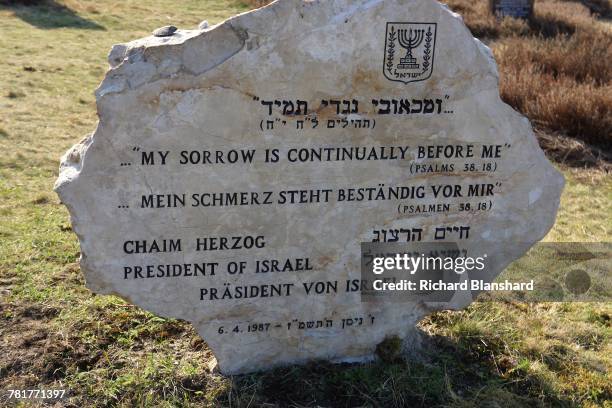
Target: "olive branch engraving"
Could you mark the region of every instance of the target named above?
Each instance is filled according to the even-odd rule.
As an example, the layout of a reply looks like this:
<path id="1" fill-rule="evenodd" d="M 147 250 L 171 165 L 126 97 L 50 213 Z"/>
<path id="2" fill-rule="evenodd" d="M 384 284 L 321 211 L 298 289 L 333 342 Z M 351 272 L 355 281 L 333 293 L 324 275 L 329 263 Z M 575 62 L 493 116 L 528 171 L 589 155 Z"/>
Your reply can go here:
<path id="1" fill-rule="evenodd" d="M 388 40 L 387 55 L 387 61 L 386 65 L 387 69 L 390 74 L 392 73 L 394 55 L 395 53 L 395 48 L 396 32 L 393 26 L 392 26 L 390 31 L 389 32 Z"/>
<path id="2" fill-rule="evenodd" d="M 430 26 L 425 36 L 425 42 L 424 49 L 423 62 L 422 67 L 423 65 L 423 73 L 427 72 L 428 68 L 429 70 L 431 55 L 431 45 L 433 34 L 432 36 L 431 26 Z"/>

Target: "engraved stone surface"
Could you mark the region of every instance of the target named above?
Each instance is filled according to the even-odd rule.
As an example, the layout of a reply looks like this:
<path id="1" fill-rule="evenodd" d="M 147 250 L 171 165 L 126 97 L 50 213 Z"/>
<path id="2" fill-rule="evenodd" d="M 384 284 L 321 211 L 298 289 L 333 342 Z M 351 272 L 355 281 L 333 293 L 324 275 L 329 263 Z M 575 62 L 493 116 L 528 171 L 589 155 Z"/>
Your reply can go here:
<path id="1" fill-rule="evenodd" d="M 377 344 L 398 336 L 407 350 L 416 342 L 416 323 L 433 309 L 465 307 L 471 299 L 458 292 L 448 303 L 404 302 L 361 302 L 360 243 L 373 241 L 452 242 L 467 251 L 490 246 L 488 272 L 493 277 L 545 235 L 554 222 L 564 180 L 541 152 L 528 120 L 500 101 L 497 69 L 490 50 L 472 36 L 459 17 L 434 0 L 339 0 L 317 1 L 279 0 L 264 8 L 243 14 L 206 29 L 178 30 L 170 37 L 148 37 L 114 47 L 109 57 L 111 68 L 96 93 L 99 123 L 94 133 L 69 150 L 62 159 L 56 190 L 69 210 L 81 247 L 81 266 L 89 289 L 101 294 L 115 294 L 156 314 L 189 320 L 213 350 L 222 373 L 240 373 L 309 360 L 362 361 L 374 358 Z"/>

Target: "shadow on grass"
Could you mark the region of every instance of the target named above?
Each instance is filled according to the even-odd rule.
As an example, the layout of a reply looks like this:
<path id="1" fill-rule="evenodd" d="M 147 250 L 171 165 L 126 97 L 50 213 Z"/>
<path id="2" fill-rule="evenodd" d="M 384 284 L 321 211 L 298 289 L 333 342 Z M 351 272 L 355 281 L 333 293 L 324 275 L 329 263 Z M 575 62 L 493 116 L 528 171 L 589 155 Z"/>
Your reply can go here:
<path id="1" fill-rule="evenodd" d="M 280 368 L 267 372 L 232 377 L 230 387 L 218 397 L 218 402 L 235 406 L 257 406 L 264 403 L 273 406 L 326 406 L 343 407 L 366 406 L 395 407 L 431 407 L 454 406 L 470 408 L 487 406 L 500 407 L 572 406 L 570 402 L 552 392 L 549 385 L 528 374 L 514 363 L 505 364 L 491 360 L 489 347 L 479 340 L 469 344 L 458 344 L 444 337 L 426 337 L 423 358 L 407 361 L 400 360 L 365 364 L 337 365 L 324 362 L 315 362 L 305 366 L 295 366 Z"/>
<path id="2" fill-rule="evenodd" d="M 94 30 L 105 30 L 104 26 L 80 16 L 74 11 L 67 7 L 58 3 L 54 0 L 44 0 L 40 1 L 32 0 L 26 1 L 4 0 L 0 0 L 0 10 L 9 10 L 17 17 L 34 26 L 43 29 L 72 28 Z"/>
<path id="3" fill-rule="evenodd" d="M 531 36 L 532 35 L 541 36 L 545 38 L 553 38 L 562 35 L 572 36 L 576 31 L 576 26 L 569 23 L 555 16 L 549 15 L 542 15 L 534 14 L 528 21 Z"/>
<path id="4" fill-rule="evenodd" d="M 580 3 L 584 5 L 588 8 L 591 13 L 596 15 L 600 18 L 607 19 L 612 19 L 612 5 L 609 0 L 565 0 L 563 1 L 571 2 Z"/>
<path id="5" fill-rule="evenodd" d="M 561 19 L 551 15 L 543 15 L 536 14 L 525 20 L 512 18 L 508 17 L 503 20 L 498 20 L 490 16 L 488 20 L 478 21 L 468 25 L 474 36 L 487 41 L 491 41 L 516 36 L 525 38 L 538 37 L 549 39 L 561 36 L 571 36 L 575 34 L 577 27 Z"/>

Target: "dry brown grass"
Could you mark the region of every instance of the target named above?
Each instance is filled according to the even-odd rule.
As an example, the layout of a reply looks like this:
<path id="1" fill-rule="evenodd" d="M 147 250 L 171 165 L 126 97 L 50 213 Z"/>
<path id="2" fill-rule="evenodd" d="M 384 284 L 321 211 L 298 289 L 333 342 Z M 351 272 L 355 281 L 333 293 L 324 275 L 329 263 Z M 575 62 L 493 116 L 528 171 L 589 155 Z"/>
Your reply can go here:
<path id="1" fill-rule="evenodd" d="M 593 169 L 587 174 L 607 175 L 612 169 L 609 154 L 601 149 L 591 146 L 580 140 L 557 133 L 545 132 L 536 128 L 536 134 L 541 147 L 543 148 L 549 158 L 559 163 L 564 163 L 579 169 L 586 168 Z"/>
<path id="2" fill-rule="evenodd" d="M 466 23 L 476 37 L 480 37 L 492 47 L 500 70 L 500 92 L 505 101 L 530 118 L 536 127 L 540 142 L 552 158 L 580 166 L 608 167 L 612 156 L 612 32 L 609 22 L 600 21 L 600 16 L 610 14 L 610 0 L 587 1 L 549 0 L 536 1 L 534 15 L 528 22 L 509 18 L 499 21 L 489 13 L 486 1 L 448 0 L 449 6 L 464 17 Z"/>
<path id="3" fill-rule="evenodd" d="M 583 0 L 581 3 L 588 7 L 591 12 L 605 18 L 609 18 L 612 17 L 612 5 L 609 0 Z M 565 0 L 568 1 L 577 1 L 575 0 Z"/>
<path id="4" fill-rule="evenodd" d="M 503 46 L 495 48 L 495 53 L 500 65 L 501 80 L 500 89 L 502 96 L 508 103 L 528 116 L 537 126 L 547 130 L 559 132 L 609 150 L 611 146 L 612 120 L 610 109 L 612 105 L 612 85 L 609 80 L 604 81 L 603 76 L 593 77 L 589 71 L 597 67 L 590 67 L 588 63 L 583 67 L 577 65 L 575 71 L 571 71 L 571 56 L 564 62 L 561 48 L 554 44 L 547 53 L 548 43 L 513 38 L 504 42 Z M 603 66 L 602 73 L 610 69 Z"/>
<path id="5" fill-rule="evenodd" d="M 557 0 L 543 0 L 535 2 L 534 15 L 529 21 L 506 18 L 500 21 L 490 13 L 487 0 L 444 0 L 455 12 L 462 15 L 466 24 L 476 37 L 486 40 L 491 40 L 514 36 L 536 36 L 548 38 L 566 34 L 573 34 L 593 24 L 593 20 L 598 17 L 588 7 L 580 2 Z M 601 0 L 602 3 L 609 4 L 607 0 Z"/>

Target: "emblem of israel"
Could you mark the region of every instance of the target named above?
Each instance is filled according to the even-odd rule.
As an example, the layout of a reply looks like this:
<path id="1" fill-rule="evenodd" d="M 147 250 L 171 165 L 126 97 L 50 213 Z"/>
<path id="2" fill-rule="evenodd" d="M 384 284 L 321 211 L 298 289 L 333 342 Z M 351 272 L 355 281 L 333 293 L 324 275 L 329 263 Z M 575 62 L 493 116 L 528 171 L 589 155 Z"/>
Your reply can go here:
<path id="1" fill-rule="evenodd" d="M 383 68 L 384 74 L 389 80 L 407 83 L 426 80 L 430 77 L 433 71 L 437 23 L 412 23 L 388 22 L 386 27 L 385 48 L 384 64 Z"/>

